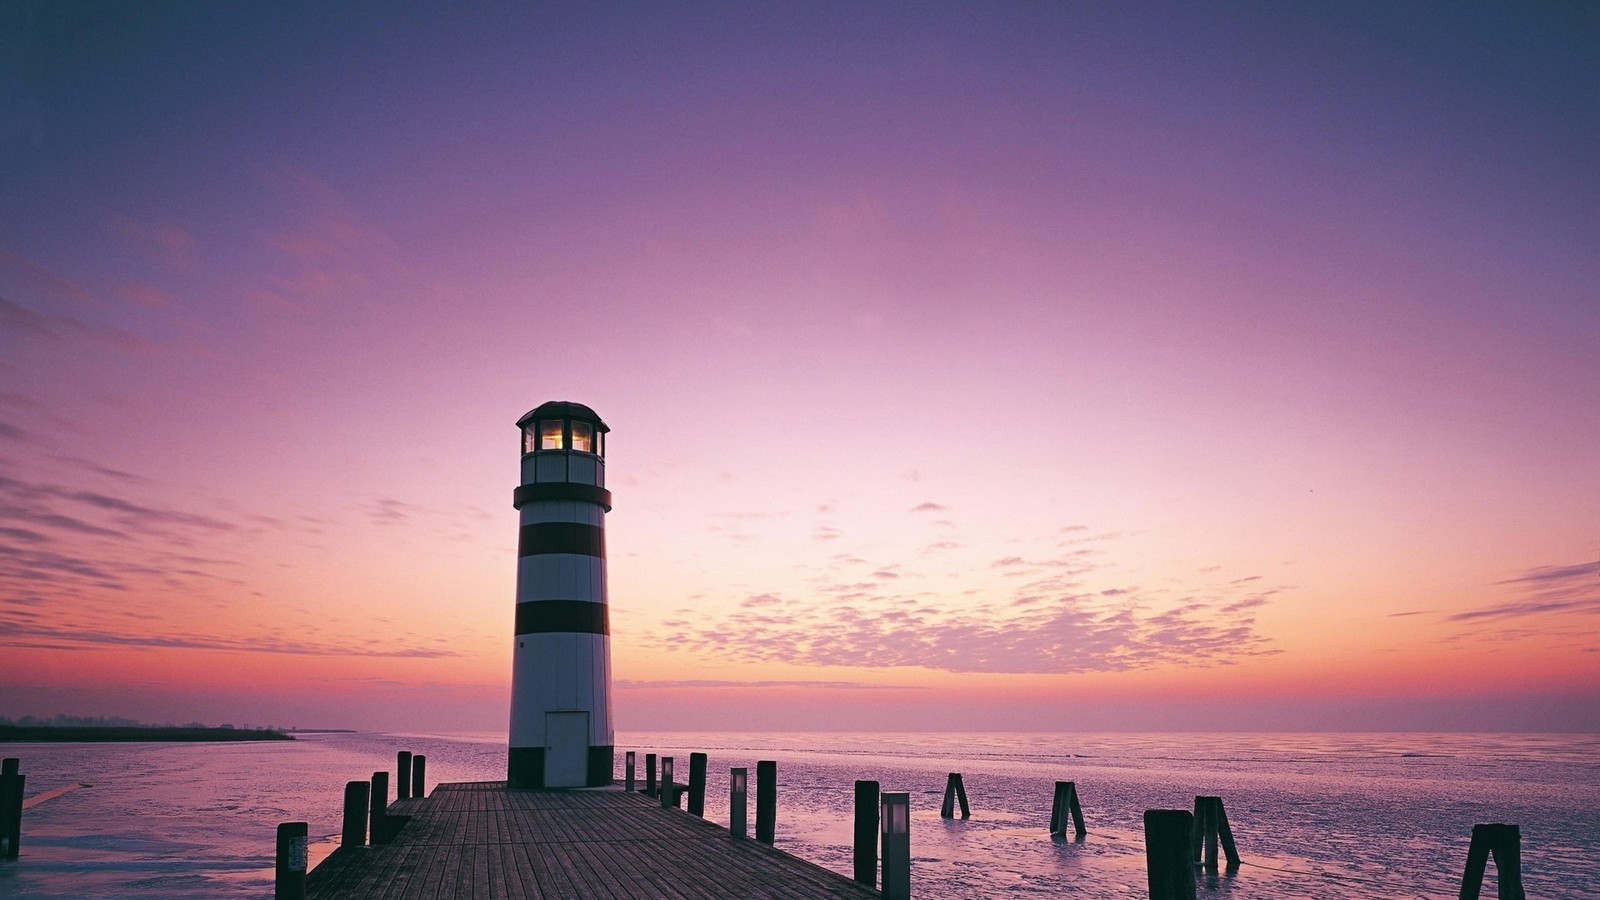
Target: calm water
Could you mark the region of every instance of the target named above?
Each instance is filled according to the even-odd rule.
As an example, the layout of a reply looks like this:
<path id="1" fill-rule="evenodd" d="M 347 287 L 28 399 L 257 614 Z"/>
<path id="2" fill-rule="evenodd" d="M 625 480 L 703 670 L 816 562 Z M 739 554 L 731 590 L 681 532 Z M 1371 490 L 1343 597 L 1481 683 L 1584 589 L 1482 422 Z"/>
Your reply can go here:
<path id="1" fill-rule="evenodd" d="M 1060 896 L 1119 899 L 1145 896 L 1140 818 L 1145 808 L 1189 808 L 1196 793 L 1222 795 L 1246 866 L 1235 875 L 1203 879 L 1202 896 L 1244 900 L 1269 897 L 1396 898 L 1455 896 L 1472 823 L 1517 822 L 1523 827 L 1525 884 L 1530 898 L 1600 898 L 1600 735 L 1516 735 L 758 734 L 620 734 L 618 747 L 645 750 L 677 756 L 683 774 L 691 749 L 711 754 L 707 817 L 726 823 L 727 767 L 779 761 L 778 846 L 841 872 L 850 871 L 852 781 L 867 777 L 912 794 L 913 894 L 922 897 Z M 23 898 L 193 898 L 270 896 L 274 828 L 280 821 L 307 820 L 317 844 L 313 861 L 336 846 L 343 782 L 392 767 L 396 750 L 426 753 L 430 782 L 503 778 L 503 735 L 310 735 L 290 744 L 0 744 L 0 755 L 21 756 L 30 796 L 87 783 L 24 811 L 23 859 L 0 865 L 0 896 Z M 1077 781 L 1091 832 L 1083 842 L 1052 841 L 1046 834 L 1053 781 Z M 973 818 L 948 822 L 938 817 L 945 772 L 963 771 Z"/>

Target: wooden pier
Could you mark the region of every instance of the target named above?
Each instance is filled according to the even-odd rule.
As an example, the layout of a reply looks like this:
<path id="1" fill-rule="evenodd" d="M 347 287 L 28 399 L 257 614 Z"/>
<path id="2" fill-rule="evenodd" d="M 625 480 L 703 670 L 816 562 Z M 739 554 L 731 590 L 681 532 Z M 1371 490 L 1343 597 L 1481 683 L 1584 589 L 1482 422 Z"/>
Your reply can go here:
<path id="1" fill-rule="evenodd" d="M 420 900 L 424 898 L 614 898 L 618 900 L 745 900 L 749 898 L 861 898 L 880 898 L 879 893 L 848 878 L 755 841 L 732 838 L 726 829 L 680 810 L 660 807 L 658 800 L 616 789 L 553 791 L 508 790 L 503 782 L 439 784 L 428 798 L 395 801 L 389 808 L 390 815 L 411 817 L 388 844 L 338 850 L 307 876 L 307 898 L 383 898 L 387 900 Z"/>

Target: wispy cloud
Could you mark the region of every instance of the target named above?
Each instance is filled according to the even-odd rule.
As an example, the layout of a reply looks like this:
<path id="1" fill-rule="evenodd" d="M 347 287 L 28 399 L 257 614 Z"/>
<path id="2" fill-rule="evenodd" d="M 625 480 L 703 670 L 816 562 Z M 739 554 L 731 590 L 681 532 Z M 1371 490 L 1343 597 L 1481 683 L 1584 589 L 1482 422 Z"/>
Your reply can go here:
<path id="1" fill-rule="evenodd" d="M 189 229 L 171 221 L 147 221 L 111 211 L 106 217 L 113 232 L 143 253 L 148 254 L 163 266 L 176 269 L 189 269 L 194 265 L 196 252 L 200 244 L 198 237 Z"/>
<path id="2" fill-rule="evenodd" d="M 912 508 L 910 512 L 916 513 L 929 512 L 941 512 L 947 509 L 946 505 L 930 501 L 926 501 Z"/>
<path id="3" fill-rule="evenodd" d="M 380 497 L 375 499 L 366 505 L 366 511 L 369 517 L 375 524 L 385 525 L 403 524 L 408 521 L 414 507 L 397 499 Z"/>
<path id="4" fill-rule="evenodd" d="M 39 312 L 0 295 L 0 331 L 21 337 L 61 344 L 69 344 L 80 341 L 86 341 L 130 352 L 144 352 L 153 349 L 153 344 L 128 332 L 112 327 L 88 324 L 69 314 Z"/>
<path id="5" fill-rule="evenodd" d="M 308 170 L 282 164 L 265 172 L 265 180 L 298 206 L 293 222 L 263 237 L 263 245 L 276 257 L 276 271 L 245 293 L 258 307 L 275 311 L 309 313 L 334 300 L 402 276 L 406 270 L 401 251 L 381 229 L 357 213 L 355 206 L 323 179 Z"/>
<path id="6" fill-rule="evenodd" d="M 718 680 L 642 680 L 620 679 L 613 682 L 615 687 L 622 690 L 676 689 L 684 688 L 715 689 L 801 688 L 835 690 L 926 690 L 922 687 L 899 685 L 883 685 L 851 681 L 805 680 L 774 680 L 752 681 Z"/>
<path id="7" fill-rule="evenodd" d="M 1600 614 L 1600 562 L 1588 561 L 1569 565 L 1552 565 L 1535 567 L 1514 578 L 1504 580 L 1496 584 L 1521 587 L 1525 593 L 1519 598 L 1453 614 L 1446 620 L 1458 622 L 1476 622 L 1511 619 L 1560 613 Z"/>
<path id="8" fill-rule="evenodd" d="M 296 640 L 273 635 L 255 635 L 244 637 L 186 634 L 134 634 L 102 631 L 61 625 L 44 625 L 27 622 L 10 611 L 0 612 L 0 646 L 65 650 L 83 650 L 109 646 L 155 649 L 186 649 L 317 656 L 417 658 L 442 658 L 460 655 L 447 647 L 403 645 L 391 642 L 345 643 Z"/>
<path id="9" fill-rule="evenodd" d="M 768 592 L 747 599 L 730 615 L 718 621 L 673 619 L 650 641 L 664 648 L 702 653 L 735 662 L 868 667 L 924 667 L 956 672 L 1059 673 L 1137 669 L 1166 663 L 1200 666 L 1228 664 L 1239 659 L 1279 652 L 1256 630 L 1253 611 L 1267 604 L 1279 588 L 1262 589 L 1251 579 L 1211 586 L 1175 604 L 1134 585 L 1084 590 L 1072 580 L 1096 565 L 1074 554 L 1033 564 L 1013 556 L 996 561 L 998 566 L 1028 565 L 1042 575 L 988 601 L 955 603 L 932 593 L 901 590 L 901 567 L 880 566 L 868 580 L 820 580 L 804 598 Z"/>

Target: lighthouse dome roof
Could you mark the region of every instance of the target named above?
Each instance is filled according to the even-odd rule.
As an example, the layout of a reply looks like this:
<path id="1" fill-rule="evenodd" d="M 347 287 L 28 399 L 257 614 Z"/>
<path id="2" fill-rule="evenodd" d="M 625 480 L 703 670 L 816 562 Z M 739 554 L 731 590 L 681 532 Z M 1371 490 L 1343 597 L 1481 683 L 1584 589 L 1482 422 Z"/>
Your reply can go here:
<path id="1" fill-rule="evenodd" d="M 518 427 L 523 427 L 535 419 L 560 417 L 585 419 L 593 422 L 599 431 L 608 432 L 609 428 L 591 408 L 583 404 L 569 401 L 549 401 L 531 410 L 517 421 Z"/>

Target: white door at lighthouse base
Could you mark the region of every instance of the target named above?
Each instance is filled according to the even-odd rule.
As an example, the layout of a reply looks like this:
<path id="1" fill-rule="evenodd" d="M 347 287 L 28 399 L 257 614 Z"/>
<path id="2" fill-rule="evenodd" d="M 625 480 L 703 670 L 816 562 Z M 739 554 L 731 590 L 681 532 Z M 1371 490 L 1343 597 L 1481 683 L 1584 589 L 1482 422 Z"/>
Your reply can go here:
<path id="1" fill-rule="evenodd" d="M 586 784 L 589 737 L 589 713 L 585 711 L 571 712 L 546 712 L 546 738 L 544 783 L 546 787 L 581 787 Z"/>

